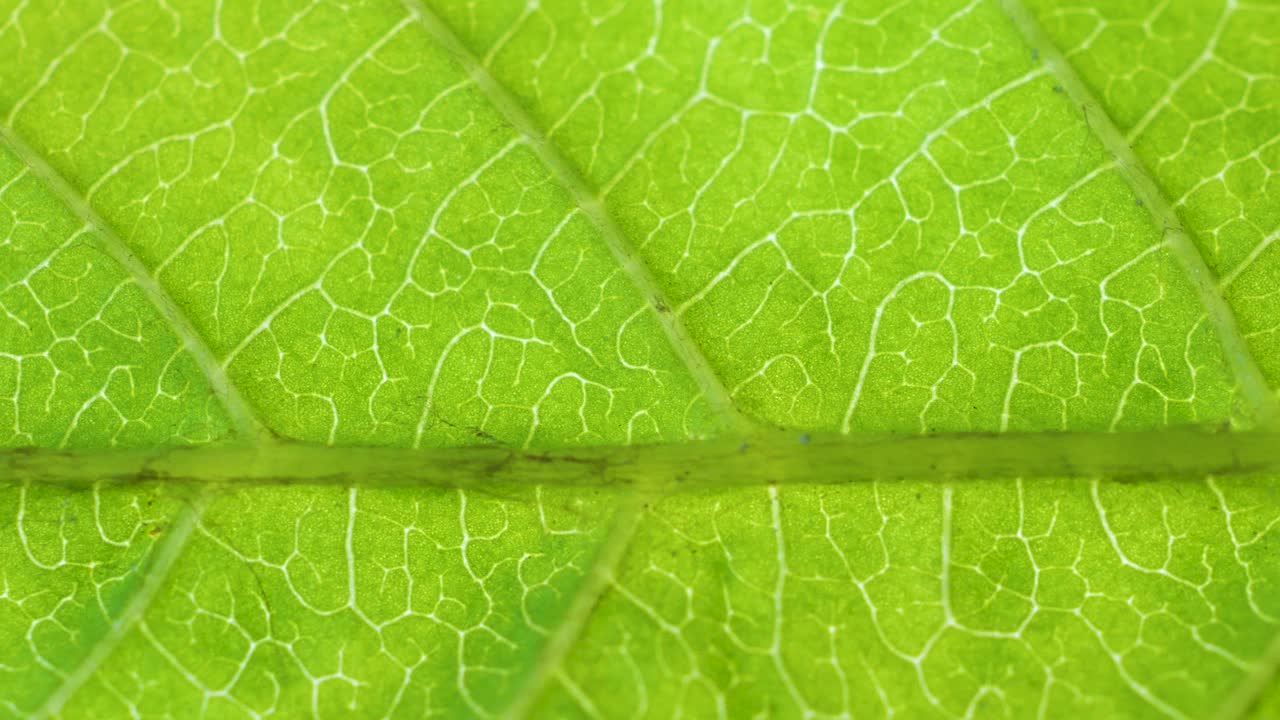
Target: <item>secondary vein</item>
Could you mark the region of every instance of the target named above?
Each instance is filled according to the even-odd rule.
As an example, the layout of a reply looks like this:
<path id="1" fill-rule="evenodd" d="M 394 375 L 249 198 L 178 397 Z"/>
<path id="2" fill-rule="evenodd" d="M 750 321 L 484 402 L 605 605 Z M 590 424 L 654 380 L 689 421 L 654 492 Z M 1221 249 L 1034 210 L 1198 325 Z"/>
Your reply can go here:
<path id="1" fill-rule="evenodd" d="M 521 133 L 542 162 L 572 195 L 579 207 L 599 230 L 612 255 L 635 286 L 641 291 L 673 348 L 686 367 L 714 412 L 734 431 L 744 433 L 753 428 L 753 423 L 740 413 L 722 382 L 673 309 L 675 307 L 631 243 L 612 219 L 599 196 L 577 169 L 553 144 L 515 96 L 488 72 L 476 55 L 464 45 L 444 21 L 418 0 L 401 0 L 409 12 L 418 19 L 427 31 L 463 68 L 471 79 L 509 124 Z"/>
<path id="2" fill-rule="evenodd" d="M 241 438 L 259 446 L 267 443 L 269 435 L 230 380 L 212 350 L 174 300 L 113 228 L 70 183 L 10 127 L 0 124 L 0 142 L 6 146 L 39 177 L 61 202 L 89 227 L 93 228 L 101 250 L 121 267 L 159 312 L 193 358 L 226 411 L 233 428 Z M 65 704 L 99 669 L 147 611 L 185 547 L 203 511 L 208 488 L 200 487 L 194 501 L 178 514 L 171 528 L 152 550 L 151 558 L 143 570 L 141 582 L 109 629 L 53 691 L 33 716 L 39 718 L 57 715 Z"/>
<path id="3" fill-rule="evenodd" d="M 240 395 L 212 350 L 175 301 L 113 228 L 70 183 L 10 127 L 0 124 L 0 141 L 22 160 L 73 213 L 96 231 L 100 249 L 122 268 L 169 324 L 203 373 L 212 390 L 222 403 L 235 430 L 246 440 L 263 441 L 269 436 L 255 416 L 250 406 Z"/>
<path id="4" fill-rule="evenodd" d="M 1214 720 L 1241 720 L 1253 715 L 1265 694 L 1273 687 L 1280 672 L 1280 635 L 1276 635 L 1272 640 L 1253 668 L 1231 692 L 1213 715 Z"/>
<path id="5" fill-rule="evenodd" d="M 1090 128 L 1119 164 L 1135 194 L 1140 198 L 1164 236 L 1163 241 L 1182 265 L 1222 345 L 1243 397 L 1250 405 L 1257 422 L 1264 427 L 1280 426 L 1280 400 L 1268 385 L 1239 328 L 1234 314 L 1220 290 L 1220 283 L 1206 263 L 1191 235 L 1183 226 L 1174 208 L 1122 132 L 1070 63 L 1019 0 L 1000 0 L 1001 6 L 1030 47 L 1034 48 L 1068 96 L 1080 107 Z"/>
<path id="6" fill-rule="evenodd" d="M 597 552 L 587 573 L 560 622 L 544 644 L 531 670 L 502 716 L 506 720 L 520 720 L 530 716 L 536 702 L 543 697 L 547 684 L 562 673 L 564 662 L 590 621 L 597 603 L 614 579 L 615 570 L 629 545 L 644 512 L 644 493 L 630 493 L 622 498 L 612 520 L 612 526 Z"/>
<path id="7" fill-rule="evenodd" d="M 207 490 L 202 489 L 195 499 L 181 510 L 168 530 L 153 549 L 150 560 L 143 570 L 140 587 L 132 595 L 118 617 L 112 618 L 108 630 L 89 652 L 46 699 L 43 705 L 32 714 L 32 718 L 44 718 L 58 715 L 67 701 L 94 675 L 149 608 L 185 547 L 203 511 L 207 497 Z"/>

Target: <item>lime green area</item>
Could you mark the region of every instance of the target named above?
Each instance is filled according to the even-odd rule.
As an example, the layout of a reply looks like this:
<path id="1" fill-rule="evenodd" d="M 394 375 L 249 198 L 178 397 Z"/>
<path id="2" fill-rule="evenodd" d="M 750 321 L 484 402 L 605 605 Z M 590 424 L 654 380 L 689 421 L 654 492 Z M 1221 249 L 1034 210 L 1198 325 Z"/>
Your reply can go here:
<path id="1" fill-rule="evenodd" d="M 474 39 L 495 77 L 529 105 L 560 149 L 582 167 L 674 298 L 679 312 L 746 413 L 777 424 L 861 431 L 1095 429 L 1208 420 L 1225 416 L 1222 357 L 1161 237 L 1081 113 L 1032 53 L 997 3 L 873 4 L 834 11 L 770 3 L 673 8 L 632 3 L 609 12 L 567 2 L 515 11 L 512 3 L 447 4 L 440 12 Z M 529 74 L 530 55 L 560 71 Z"/>
<path id="2" fill-rule="evenodd" d="M 84 28 L 26 28 L 37 8 L 26 8 L 0 47 L 19 56 L 24 73 L 3 84 L 0 117 L 69 181 L 129 245 L 187 315 L 266 427 L 281 436 L 315 442 L 392 445 L 452 445 L 494 437 L 513 444 L 613 443 L 686 437 L 712 430 L 697 394 L 637 290 L 615 264 L 592 223 L 518 135 L 397 2 L 304 4 L 270 10 L 224 4 L 170 15 L 159 8 L 78 6 L 72 15 Z M 40 38 L 44 32 L 67 33 L 67 39 Z"/>
<path id="3" fill-rule="evenodd" d="M 221 439 L 229 431 L 226 413 L 175 332 L 128 274 L 103 250 L 101 234 L 65 208 L 35 174 L 6 149 L 0 147 L 0 447 L 96 447 L 204 444 Z"/>
<path id="4" fill-rule="evenodd" d="M 1280 113 L 1280 56 L 1274 45 L 1280 34 L 1280 7 L 1267 3 L 1238 3 L 1233 1 L 1096 3 L 1067 0 L 1032 0 L 1027 3 L 1041 13 L 1043 25 L 1092 87 L 1159 183 L 1217 276 L 1259 361 L 1273 385 L 1280 383 L 1280 299 L 1274 279 L 1280 258 L 1280 141 L 1275 120 Z"/>
<path id="5" fill-rule="evenodd" d="M 618 585 L 606 595 L 581 643 L 567 660 L 565 678 L 533 715 L 625 717 L 630 707 L 655 717 L 831 716 L 986 717 L 1212 717 L 1219 698 L 1230 691 L 1250 659 L 1265 653 L 1272 627 L 1280 598 L 1264 578 L 1277 570 L 1269 525 L 1275 522 L 1274 479 L 1256 478 L 1142 485 L 1040 478 L 1036 481 L 953 485 L 935 482 L 866 484 L 833 489 L 783 488 L 683 494 L 655 507 L 618 571 Z"/>
<path id="6" fill-rule="evenodd" d="M 1252 465 L 1216 434 L 1251 425 L 1280 377 L 1276 307 L 1280 227 L 1280 12 L 1268 3 L 1227 0 L 955 0 L 663 3 L 579 0 L 0 1 L 0 526 L 0 717 L 951 717 L 1238 717 L 1274 708 L 1280 593 L 1275 472 L 1208 474 Z M 1161 465 L 1141 477 L 1062 448 L 1116 448 L 1109 431 L 1133 431 L 1134 452 Z M 864 468 L 856 483 L 814 476 L 811 457 L 830 448 L 822 474 Z M 578 482 L 620 468 L 658 482 Z M 745 451 L 735 448 L 743 416 L 765 428 Z M 974 462 L 933 466 L 928 453 L 951 447 Z M 875 464 L 896 436 L 903 473 Z"/>
<path id="7" fill-rule="evenodd" d="M 565 617 L 566 602 L 613 537 L 605 538 L 614 496 L 602 490 L 496 487 L 492 490 L 248 488 L 213 492 L 160 590 L 75 693 L 62 697 L 58 674 L 75 672 L 82 646 L 101 641 L 104 623 L 132 610 L 128 594 L 146 568 L 136 555 L 169 541 L 154 489 L 129 487 L 71 494 L 44 486 L 12 492 L 6 543 L 20 553 L 7 561 L 6 634 L 23 639 L 6 647 L 6 699 L 14 716 L 56 699 L 66 717 L 198 712 L 227 717 L 364 714 L 418 717 L 427 709 L 455 716 L 483 716 L 524 700 L 535 716 L 606 717 L 774 713 L 927 717 L 1024 715 L 1043 707 L 1047 716 L 1207 716 L 1268 648 L 1278 613 L 1274 478 L 1238 477 L 1142 484 L 1077 479 L 950 483 L 923 481 L 689 491 L 647 504 L 608 585 L 583 618 Z M 583 628 L 533 699 L 522 698 L 543 644 L 568 622 Z"/>

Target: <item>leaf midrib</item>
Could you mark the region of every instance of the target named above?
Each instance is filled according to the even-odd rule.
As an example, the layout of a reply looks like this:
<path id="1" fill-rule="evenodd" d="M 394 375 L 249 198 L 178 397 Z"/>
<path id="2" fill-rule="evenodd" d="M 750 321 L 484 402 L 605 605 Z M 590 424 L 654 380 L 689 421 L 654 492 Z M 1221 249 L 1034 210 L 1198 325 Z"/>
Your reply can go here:
<path id="1" fill-rule="evenodd" d="M 514 95 L 497 81 L 442 20 L 417 0 L 401 0 L 405 8 L 464 69 L 499 113 L 525 138 L 542 162 L 574 198 L 578 206 L 598 228 L 615 259 L 645 297 L 645 310 L 652 310 L 669 341 L 717 415 L 725 419 L 730 429 L 742 434 L 754 426 L 741 414 L 718 376 L 671 308 L 660 285 L 611 217 L 600 198 L 575 167 L 549 140 Z M 1155 224 L 1164 230 L 1163 242 L 1170 247 L 1183 266 L 1223 346 L 1243 394 L 1266 426 L 1280 418 L 1280 404 L 1266 383 L 1209 268 L 1159 187 L 1119 130 L 1069 64 L 1018 0 L 1000 0 L 1000 4 L 1029 46 L 1035 47 L 1068 94 L 1086 112 L 1086 123 L 1122 167 L 1134 192 L 1143 200 Z M 39 175 L 64 204 L 103 236 L 103 248 L 142 289 L 192 354 L 243 439 L 254 445 L 266 445 L 269 436 L 191 321 L 114 230 L 66 180 L 6 126 L 0 124 L 0 139 Z M 542 658 L 554 664 L 531 672 L 507 712 L 521 717 L 536 701 L 546 681 L 554 675 L 586 622 L 574 622 L 574 607 L 590 607 L 605 588 L 612 569 L 624 553 L 640 513 L 624 513 L 620 507 L 611 530 L 557 632 L 544 647 Z M 148 606 L 198 521 L 201 507 L 187 510 L 153 555 L 137 593 L 129 601 L 121 620 L 49 698 L 41 712 L 56 712 L 112 650 Z"/>
<path id="2" fill-rule="evenodd" d="M 1122 477 L 1134 480 L 1234 475 L 1280 471 L 1280 431 L 1228 431 L 1219 426 L 1181 427 L 1160 430 L 1113 432 L 1027 432 L 882 435 L 769 431 L 660 444 L 600 446 L 534 451 L 495 445 L 438 448 L 338 447 L 279 442 L 265 447 L 205 446 L 142 450 L 0 451 L 0 476 L 83 487 L 99 482 L 129 484 L 138 478 L 210 485 L 325 485 L 381 487 L 438 487 L 474 489 L 510 486 L 532 486 L 664 490 L 854 483 L 890 479 L 965 479 L 1083 477 Z"/>

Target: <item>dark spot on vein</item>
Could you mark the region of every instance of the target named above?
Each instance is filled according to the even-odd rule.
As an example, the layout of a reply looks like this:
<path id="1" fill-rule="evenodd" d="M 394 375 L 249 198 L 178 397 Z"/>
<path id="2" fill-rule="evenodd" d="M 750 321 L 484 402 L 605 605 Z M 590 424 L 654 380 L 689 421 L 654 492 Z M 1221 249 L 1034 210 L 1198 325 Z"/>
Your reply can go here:
<path id="1" fill-rule="evenodd" d="M 612 585 L 608 585 L 599 594 L 594 601 L 588 614 L 590 616 L 594 616 L 608 595 L 615 592 Z"/>
<path id="2" fill-rule="evenodd" d="M 1038 48 L 1032 48 L 1031 53 L 1031 58 L 1035 61 L 1039 61 L 1040 55 Z"/>
<path id="3" fill-rule="evenodd" d="M 669 307 L 665 303 L 660 300 L 656 300 L 652 303 L 654 307 L 657 312 L 665 314 L 670 312 Z"/>
<path id="4" fill-rule="evenodd" d="M 133 478 L 139 481 L 157 481 L 165 479 L 166 475 L 149 466 L 145 466 L 136 472 Z"/>
<path id="5" fill-rule="evenodd" d="M 1055 85 L 1052 90 L 1056 93 L 1063 93 L 1064 89 L 1062 85 Z"/>
<path id="6" fill-rule="evenodd" d="M 802 444 L 808 444 L 811 439 L 809 434 L 801 434 L 799 437 L 799 442 Z"/>

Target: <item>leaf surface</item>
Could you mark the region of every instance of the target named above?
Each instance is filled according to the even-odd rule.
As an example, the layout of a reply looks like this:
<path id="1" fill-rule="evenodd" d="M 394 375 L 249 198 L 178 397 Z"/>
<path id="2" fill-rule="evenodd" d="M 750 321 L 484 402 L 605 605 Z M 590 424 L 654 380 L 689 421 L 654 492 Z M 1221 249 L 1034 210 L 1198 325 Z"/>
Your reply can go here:
<path id="1" fill-rule="evenodd" d="M 0 712 L 13 716 L 207 716 L 890 717 L 1239 717 L 1272 705 L 1280 600 L 1275 473 L 1264 469 L 1205 477 L 1188 467 L 1154 478 L 1076 475 L 1047 449 L 997 473 L 788 483 L 812 438 L 914 435 L 952 444 L 967 434 L 1137 432 L 1266 429 L 1276 411 L 1275 320 L 1280 12 L 1267 5 L 1208 0 L 1111 4 L 1078 0 L 781 4 L 318 2 L 77 3 L 0 2 L 0 221 L 0 440 L 7 452 L 0 536 Z M 261 479 L 295 443 L 447 453 L 469 445 L 512 448 L 485 481 L 445 470 L 414 484 L 384 482 L 379 464 L 309 483 L 213 482 L 202 457 L 248 458 L 242 474 Z M 763 458 L 757 480 L 669 471 L 680 444 L 738 437 Z M 657 477 L 610 483 L 609 447 L 649 444 Z M 142 457 L 128 482 L 72 483 L 68 462 Z"/>

